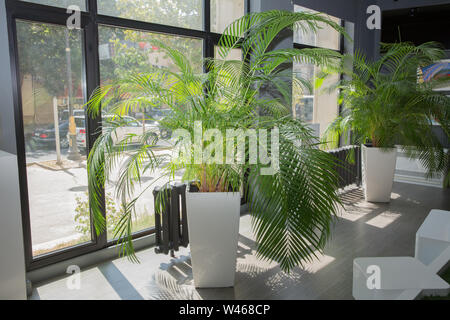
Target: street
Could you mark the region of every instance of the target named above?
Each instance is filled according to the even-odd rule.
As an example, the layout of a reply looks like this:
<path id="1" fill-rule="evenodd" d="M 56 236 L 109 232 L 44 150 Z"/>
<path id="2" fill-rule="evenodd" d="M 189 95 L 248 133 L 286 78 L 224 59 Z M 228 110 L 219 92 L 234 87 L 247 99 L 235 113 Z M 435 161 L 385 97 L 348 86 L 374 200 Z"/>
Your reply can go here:
<path id="1" fill-rule="evenodd" d="M 75 229 L 78 224 L 75 220 L 76 209 L 80 210 L 84 207 L 79 202 L 87 203 L 87 195 L 88 187 L 85 156 L 83 160 L 68 167 L 56 170 L 48 168 L 44 164 L 53 162 L 56 158 L 56 152 L 51 150 L 34 150 L 27 153 L 27 175 L 33 249 L 34 255 L 70 246 L 86 241 L 86 237 Z M 152 192 L 154 188 L 168 182 L 168 177 L 160 178 L 162 174 L 162 166 L 152 173 L 146 173 L 141 177 L 142 185 L 135 188 L 135 196 L 144 191 L 140 199 L 136 204 L 136 220 L 142 219 L 143 216 L 153 215 L 154 209 L 154 198 Z M 105 193 L 117 204 L 113 197 L 115 193 L 115 185 L 120 165 L 118 165 L 105 187 Z M 166 149 L 155 150 L 155 155 L 163 155 L 171 153 Z M 62 151 L 62 158 L 67 161 L 67 149 Z M 151 225 L 146 226 L 138 226 L 142 229 L 151 227 Z M 117 211 L 121 207 L 116 205 Z"/>

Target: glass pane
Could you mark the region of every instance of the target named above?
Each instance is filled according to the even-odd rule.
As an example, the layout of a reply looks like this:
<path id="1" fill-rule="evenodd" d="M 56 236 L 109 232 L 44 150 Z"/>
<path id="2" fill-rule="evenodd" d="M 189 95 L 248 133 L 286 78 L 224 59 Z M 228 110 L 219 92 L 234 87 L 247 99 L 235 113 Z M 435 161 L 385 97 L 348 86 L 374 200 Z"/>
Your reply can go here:
<path id="1" fill-rule="evenodd" d="M 242 61 L 243 57 L 242 56 L 242 50 L 238 48 L 236 49 L 231 49 L 231 51 L 229 51 L 227 57 L 226 55 L 225 60 L 237 60 Z M 214 54 L 216 59 L 220 59 L 219 49 L 222 47 L 218 46 L 215 46 L 214 49 Z"/>
<path id="2" fill-rule="evenodd" d="M 294 82 L 293 89 L 293 117 L 310 124 L 317 136 L 321 136 L 324 132 L 329 124 L 337 117 L 339 111 L 338 100 L 338 91 L 330 92 L 327 89 L 339 80 L 339 74 L 333 74 L 329 75 L 320 83 L 314 79 L 321 78 L 320 69 L 314 65 L 295 63 L 293 65 L 294 77 L 311 82 L 313 91 L 311 92 L 307 89 L 302 87 Z"/>
<path id="3" fill-rule="evenodd" d="M 245 14 L 244 0 L 211 0 L 211 32 L 222 33 L 228 25 Z"/>
<path id="4" fill-rule="evenodd" d="M 20 0 L 22 1 L 51 6 L 58 7 L 67 8 L 72 5 L 78 6 L 79 7 L 81 11 L 86 11 L 86 0 Z"/>
<path id="5" fill-rule="evenodd" d="M 294 27 L 294 42 L 296 43 L 319 47 L 327 48 L 335 50 L 339 50 L 340 46 L 340 34 L 336 30 L 325 24 L 319 23 L 318 25 L 319 27 L 316 33 L 307 30 L 303 30 L 299 27 Z M 303 6 L 294 5 L 294 12 L 305 12 L 318 13 L 316 11 L 302 7 Z M 328 18 L 334 22 L 340 24 L 341 20 L 337 18 L 327 15 L 323 15 Z"/>
<path id="6" fill-rule="evenodd" d="M 17 21 L 17 33 L 22 103 L 26 154 L 27 174 L 32 240 L 33 256 L 68 247 L 91 240 L 91 234 L 87 196 L 87 182 L 85 146 L 86 132 L 83 105 L 86 101 L 85 84 L 82 30 L 69 30 L 65 27 L 46 24 Z"/>
<path id="7" fill-rule="evenodd" d="M 203 0 L 115 0 L 97 0 L 99 14 L 112 16 L 161 24 L 200 30 L 203 30 Z"/>
<path id="8" fill-rule="evenodd" d="M 151 42 L 156 39 L 178 49 L 185 54 L 193 64 L 195 70 L 199 73 L 203 72 L 202 59 L 203 41 L 198 39 L 116 28 L 100 26 L 99 31 L 100 71 L 102 84 L 113 80 L 140 73 L 151 72 L 158 68 L 167 68 L 173 71 L 178 70 L 159 47 Z M 124 117 L 127 124 L 118 134 L 117 141 L 121 140 L 129 133 L 141 134 L 145 130 L 152 130 L 158 138 L 157 145 L 153 150 L 156 155 L 170 154 L 169 145 L 170 133 L 160 126 L 158 120 L 162 119 L 169 111 L 162 106 L 159 111 L 149 107 L 144 110 L 133 109 Z M 142 176 L 143 185 L 135 189 L 136 196 L 154 181 L 156 183 L 146 190 L 136 205 L 136 213 L 133 217 L 133 232 L 140 231 L 154 226 L 154 201 L 152 190 L 157 186 L 161 186 L 166 183 L 168 179 L 159 179 L 161 175 L 157 171 L 146 173 Z M 121 201 L 115 198 L 115 184 L 117 180 L 118 170 L 118 165 L 115 172 L 105 186 L 107 206 L 108 239 L 112 239 L 114 226 L 123 212 L 120 205 Z M 103 112 L 103 124 L 105 128 L 108 124 L 108 120 L 113 116 L 108 113 L 108 105 Z M 138 145 L 138 141 L 130 143 Z M 121 158 L 125 160 L 126 154 Z"/>

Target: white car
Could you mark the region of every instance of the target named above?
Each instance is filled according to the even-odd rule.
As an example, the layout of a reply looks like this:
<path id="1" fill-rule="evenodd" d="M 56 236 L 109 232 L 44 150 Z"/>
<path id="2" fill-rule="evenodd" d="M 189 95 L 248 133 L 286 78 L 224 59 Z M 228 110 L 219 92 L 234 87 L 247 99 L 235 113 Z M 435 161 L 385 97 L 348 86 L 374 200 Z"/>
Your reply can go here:
<path id="1" fill-rule="evenodd" d="M 119 143 L 129 135 L 131 135 L 130 142 L 132 144 L 140 144 L 141 135 L 145 132 L 150 132 L 147 144 L 156 143 L 159 137 L 159 129 L 157 125 L 151 124 L 144 124 L 135 118 L 128 116 L 119 117 L 112 115 L 103 115 L 102 118 L 103 132 L 105 132 L 105 128 L 108 128 L 108 124 L 117 121 L 124 121 L 123 125 L 116 129 L 116 134 L 112 136 L 115 144 Z M 81 149 L 86 150 L 86 135 L 85 116 L 75 116 L 77 146 Z"/>

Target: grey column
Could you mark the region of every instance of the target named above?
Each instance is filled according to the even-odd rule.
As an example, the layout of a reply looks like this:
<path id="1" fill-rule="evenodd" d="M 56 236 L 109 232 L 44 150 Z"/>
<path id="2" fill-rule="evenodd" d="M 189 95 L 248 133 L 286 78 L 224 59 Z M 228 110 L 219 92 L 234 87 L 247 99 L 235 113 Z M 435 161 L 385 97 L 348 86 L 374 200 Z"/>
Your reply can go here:
<path id="1" fill-rule="evenodd" d="M 1 0 L 0 5 L 0 70 L 2 70 L 0 78 L 0 189 L 0 299 L 26 299 L 25 264 L 21 214 L 21 209 L 19 185 L 15 128 L 12 78 L 8 39 L 5 2 Z"/>

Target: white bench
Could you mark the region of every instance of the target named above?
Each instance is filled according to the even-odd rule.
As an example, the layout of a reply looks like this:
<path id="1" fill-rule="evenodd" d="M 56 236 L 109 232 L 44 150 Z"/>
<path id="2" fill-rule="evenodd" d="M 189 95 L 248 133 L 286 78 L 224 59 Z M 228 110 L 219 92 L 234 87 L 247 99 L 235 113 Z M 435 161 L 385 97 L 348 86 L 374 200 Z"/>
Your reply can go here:
<path id="1" fill-rule="evenodd" d="M 450 287 L 450 285 L 429 268 L 418 260 L 412 257 L 378 257 L 374 258 L 355 258 L 353 265 L 353 295 L 355 299 L 362 300 L 375 300 L 414 299 L 424 290 L 428 291 L 432 290 L 434 294 L 445 294 Z"/>
<path id="2" fill-rule="evenodd" d="M 450 211 L 438 210 L 431 210 L 431 211 L 420 227 L 416 234 L 415 253 L 415 258 L 416 258 L 426 265 L 429 265 L 443 253 L 450 245 Z"/>
<path id="3" fill-rule="evenodd" d="M 415 257 L 392 257 L 358 258 L 354 259 L 353 266 L 353 298 L 360 300 L 410 300 L 415 299 L 421 295 L 447 295 L 450 291 L 450 285 L 437 275 L 450 261 L 450 211 L 432 210 L 419 229 L 416 235 Z"/>

